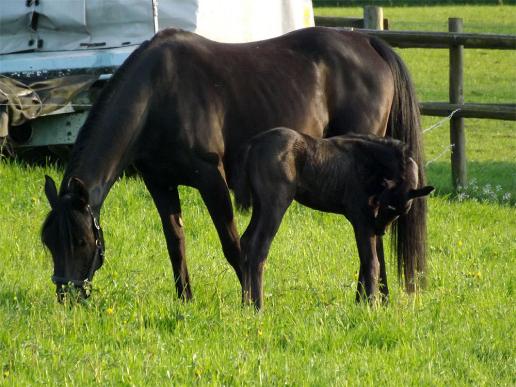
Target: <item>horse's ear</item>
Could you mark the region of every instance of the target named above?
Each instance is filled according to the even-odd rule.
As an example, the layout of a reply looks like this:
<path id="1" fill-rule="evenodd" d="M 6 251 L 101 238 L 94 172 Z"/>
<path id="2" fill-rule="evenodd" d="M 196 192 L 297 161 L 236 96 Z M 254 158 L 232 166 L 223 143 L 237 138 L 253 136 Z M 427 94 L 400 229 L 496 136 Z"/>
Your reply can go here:
<path id="1" fill-rule="evenodd" d="M 85 186 L 83 181 L 76 177 L 71 177 L 68 182 L 68 192 L 74 195 L 74 197 L 78 199 L 81 205 L 86 206 L 89 202 L 89 193 Z"/>
<path id="2" fill-rule="evenodd" d="M 54 181 L 50 176 L 46 175 L 45 176 L 45 182 L 44 191 L 47 198 L 52 209 L 56 209 L 58 200 L 58 195 L 56 185 Z"/>
<path id="3" fill-rule="evenodd" d="M 431 193 L 434 189 L 434 187 L 432 186 L 425 186 L 425 187 L 418 189 L 413 189 L 408 192 L 408 197 L 409 199 L 413 199 L 419 197 L 426 196 Z"/>

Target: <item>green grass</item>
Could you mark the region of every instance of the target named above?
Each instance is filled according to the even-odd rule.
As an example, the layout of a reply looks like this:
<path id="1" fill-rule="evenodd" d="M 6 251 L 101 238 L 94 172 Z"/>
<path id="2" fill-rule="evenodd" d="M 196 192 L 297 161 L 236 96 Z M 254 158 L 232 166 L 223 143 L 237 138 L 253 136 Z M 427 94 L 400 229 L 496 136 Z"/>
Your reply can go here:
<path id="1" fill-rule="evenodd" d="M 56 304 L 50 280 L 51 261 L 40 245 L 38 232 L 48 207 L 41 189 L 45 172 L 60 177 L 53 168 L 33 168 L 5 162 L 0 165 L 1 195 L 3 202 L 0 250 L 3 264 L 0 268 L 0 359 L 5 383 L 94 383 L 156 384 L 171 378 L 174 383 L 208 382 L 218 384 L 262 383 L 267 384 L 351 384 L 384 382 L 388 384 L 489 384 L 493 379 L 507 385 L 514 384 L 514 264 L 516 232 L 516 210 L 512 207 L 468 201 L 461 203 L 437 196 L 430 200 L 429 237 L 431 272 L 429 290 L 416 299 L 409 299 L 395 284 L 395 265 L 388 265 L 393 297 L 390 307 L 373 309 L 353 304 L 358 259 L 350 225 L 338 216 L 313 212 L 296 204 L 290 208 L 273 245 L 266 270 L 265 311 L 260 315 L 240 306 L 237 280 L 222 256 L 216 234 L 196 191 L 182 188 L 190 268 L 196 299 L 185 306 L 176 300 L 158 217 L 141 181 L 125 178 L 116 185 L 105 204 L 103 222 L 107 246 L 107 261 L 96 277 L 94 296 L 86 306 L 69 308 Z M 240 230 L 249 218 L 239 216 Z"/>
<path id="2" fill-rule="evenodd" d="M 429 181 L 439 189 L 429 202 L 429 233 L 430 281 L 428 290 L 415 298 L 408 298 L 395 283 L 395 264 L 387 263 L 393 301 L 388 307 L 372 309 L 354 304 L 358 258 L 350 225 L 340 216 L 315 212 L 295 204 L 289 209 L 271 250 L 265 273 L 265 310 L 258 315 L 248 308 L 241 308 L 237 279 L 222 255 L 216 232 L 196 190 L 181 188 L 190 275 L 195 299 L 186 305 L 176 299 L 169 262 L 157 213 L 141 180 L 122 178 L 114 187 L 103 208 L 102 219 L 107 248 L 106 264 L 95 276 L 93 297 L 84 306 L 64 307 L 56 303 L 50 276 L 52 269 L 51 259 L 39 240 L 40 227 L 49 207 L 42 191 L 45 172 L 60 181 L 62 171 L 54 167 L 33 167 L 17 161 L 0 161 L 0 385 L 66 384 L 141 385 L 173 384 L 354 385 L 516 385 L 514 296 L 516 244 L 515 171 L 516 147 L 514 123 L 488 120 L 466 120 L 469 174 L 477 180 L 461 201 L 451 197 L 448 154 L 428 164 Z M 413 73 L 423 100 L 446 98 L 446 77 L 433 80 L 434 64 L 418 57 L 423 50 L 407 50 L 402 53 Z M 508 94 L 514 81 L 513 73 L 501 70 L 496 88 L 475 70 L 471 76 L 478 84 L 478 92 L 490 100 L 515 101 Z M 427 160 L 437 158 L 448 143 L 448 124 L 425 134 Z M 423 20 L 427 9 L 407 8 L 397 19 Z M 506 61 L 506 52 L 493 52 L 481 60 Z M 494 18 L 499 7 L 486 7 L 484 19 Z M 238 215 L 239 231 L 245 228 L 249 216 Z M 500 185 L 498 197 L 483 193 L 488 183 L 493 191 Z M 425 117 L 424 126 L 429 126 L 439 118 Z M 502 195 L 512 192 L 512 199 L 504 202 Z M 473 7 L 459 8 L 466 14 Z M 446 7 L 434 7 L 436 14 Z"/>
<path id="3" fill-rule="evenodd" d="M 395 30 L 438 31 L 442 32 L 448 30 L 448 18 L 453 17 L 461 17 L 464 21 L 464 32 L 478 33 L 514 34 L 516 29 L 516 16 L 515 12 L 516 6 L 512 5 L 498 6 L 488 6 L 484 5 L 474 6 L 468 6 L 458 5 L 456 6 L 399 7 L 383 7 L 384 13 L 384 18 L 389 19 L 389 29 Z M 324 16 L 363 17 L 363 7 L 322 7 L 315 9 L 315 15 Z"/>

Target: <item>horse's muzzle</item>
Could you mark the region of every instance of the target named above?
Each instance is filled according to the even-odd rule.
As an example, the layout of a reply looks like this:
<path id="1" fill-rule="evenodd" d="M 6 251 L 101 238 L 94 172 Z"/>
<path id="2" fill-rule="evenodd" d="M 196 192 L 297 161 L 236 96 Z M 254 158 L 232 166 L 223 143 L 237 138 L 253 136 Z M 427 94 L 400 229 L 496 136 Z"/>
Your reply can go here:
<path id="1" fill-rule="evenodd" d="M 71 282 L 66 283 L 62 283 L 55 281 L 56 287 L 56 293 L 57 299 L 59 303 L 63 303 L 66 301 L 78 302 L 86 300 L 90 296 L 91 290 L 89 286 L 85 286 L 84 281 L 80 284 L 75 284 Z"/>

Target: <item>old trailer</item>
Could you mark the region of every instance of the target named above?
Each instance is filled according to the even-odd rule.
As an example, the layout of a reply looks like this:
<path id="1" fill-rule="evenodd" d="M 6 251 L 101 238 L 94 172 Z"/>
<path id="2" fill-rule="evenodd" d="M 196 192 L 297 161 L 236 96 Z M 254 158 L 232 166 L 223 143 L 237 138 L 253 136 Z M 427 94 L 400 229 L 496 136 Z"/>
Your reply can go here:
<path id="1" fill-rule="evenodd" d="M 136 47 L 153 36 L 156 30 L 171 27 L 192 31 L 211 39 L 224 42 L 244 42 L 265 39 L 314 24 L 312 0 L 65 0 L 1 0 L 0 5 L 0 142 L 7 142 L 15 148 L 48 146 L 73 144 L 91 106 L 105 83 Z"/>

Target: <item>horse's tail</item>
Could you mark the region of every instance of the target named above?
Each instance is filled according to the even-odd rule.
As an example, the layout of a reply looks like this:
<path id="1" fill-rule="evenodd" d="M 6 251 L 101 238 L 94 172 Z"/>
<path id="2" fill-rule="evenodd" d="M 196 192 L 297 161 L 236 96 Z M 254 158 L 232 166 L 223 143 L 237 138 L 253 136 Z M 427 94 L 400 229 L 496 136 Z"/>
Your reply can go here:
<path id="1" fill-rule="evenodd" d="M 425 175 L 424 154 L 420 121 L 420 113 L 416 93 L 407 68 L 400 58 L 391 47 L 379 39 L 371 38 L 371 44 L 390 66 L 394 79 L 394 97 L 390 113 L 387 135 L 404 142 L 408 145 L 410 151 L 418 166 L 419 186 L 423 186 L 426 180 Z M 392 226 L 392 240 L 393 250 L 396 251 L 398 263 L 398 279 L 405 278 L 405 287 L 408 292 L 413 292 L 418 284 L 425 286 L 424 273 L 426 269 L 426 198 L 419 198 L 414 200 L 411 210 L 408 214 L 399 218 Z"/>
<path id="2" fill-rule="evenodd" d="M 235 164 L 233 183 L 234 193 L 236 206 L 238 210 L 243 211 L 248 211 L 251 206 L 251 189 L 247 171 L 248 171 L 248 163 L 249 153 L 251 146 L 250 144 L 247 144 L 241 153 L 239 158 L 239 162 Z"/>

